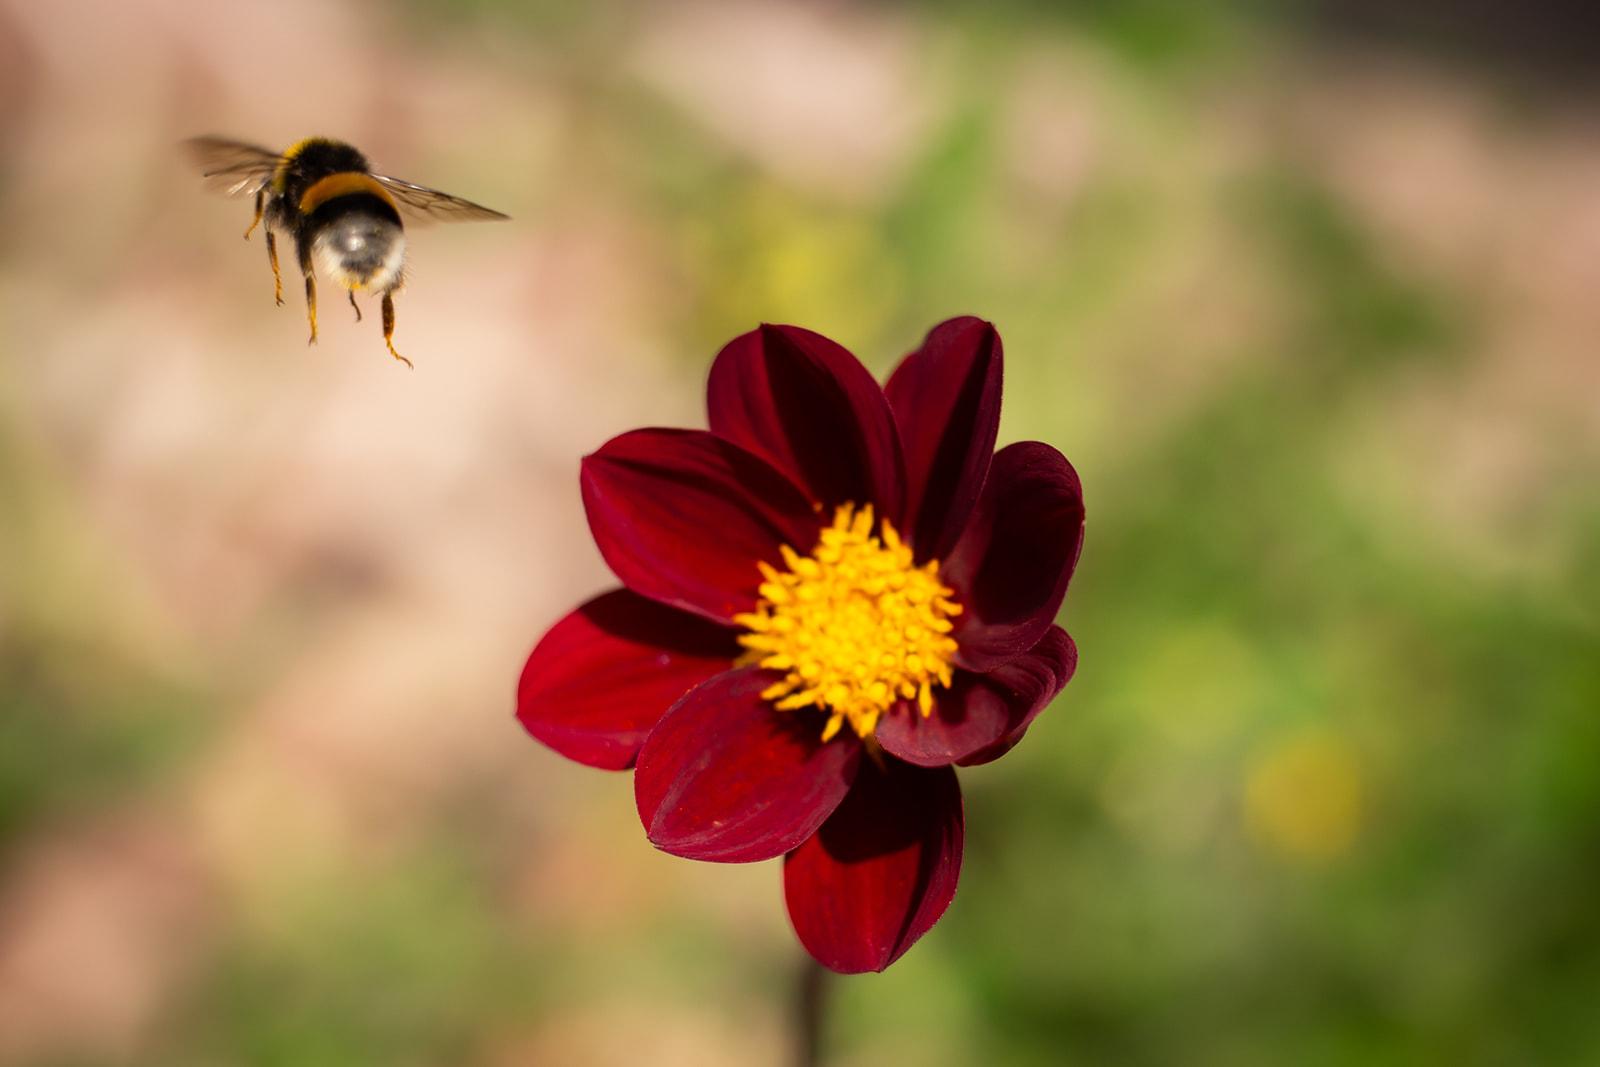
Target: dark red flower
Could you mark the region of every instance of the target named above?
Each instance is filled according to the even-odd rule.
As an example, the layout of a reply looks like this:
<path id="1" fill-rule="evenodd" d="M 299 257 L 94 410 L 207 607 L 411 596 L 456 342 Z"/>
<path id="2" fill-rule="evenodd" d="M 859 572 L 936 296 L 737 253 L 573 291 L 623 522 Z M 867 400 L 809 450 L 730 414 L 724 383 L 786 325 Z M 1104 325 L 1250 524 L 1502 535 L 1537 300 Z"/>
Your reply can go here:
<path id="1" fill-rule="evenodd" d="M 691 859 L 745 863 L 785 856 L 784 885 L 791 920 L 803 945 L 823 965 L 840 972 L 882 971 L 936 922 L 954 895 L 963 851 L 963 808 L 953 766 L 986 763 L 1011 748 L 1072 675 L 1078 654 L 1070 637 L 1053 623 L 1081 549 L 1084 515 L 1079 477 L 1055 448 L 1027 440 L 994 452 L 1001 402 L 1002 345 L 992 325 L 969 316 L 940 324 L 880 388 L 848 350 L 795 326 L 764 326 L 726 345 L 710 370 L 708 431 L 648 429 L 622 434 L 582 461 L 581 490 L 596 545 L 624 586 L 593 599 L 556 624 L 536 646 L 519 680 L 518 717 L 533 736 L 571 759 L 610 770 L 635 766 L 636 805 L 652 843 Z"/>

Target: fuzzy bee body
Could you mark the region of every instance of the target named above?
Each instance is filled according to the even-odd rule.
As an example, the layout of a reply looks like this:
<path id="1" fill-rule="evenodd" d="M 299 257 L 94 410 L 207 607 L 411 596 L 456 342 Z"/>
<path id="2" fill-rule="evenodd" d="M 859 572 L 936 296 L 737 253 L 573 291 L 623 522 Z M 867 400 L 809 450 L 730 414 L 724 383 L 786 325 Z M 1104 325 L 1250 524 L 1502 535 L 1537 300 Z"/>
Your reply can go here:
<path id="1" fill-rule="evenodd" d="M 356 193 L 344 195 L 323 205 L 305 219 L 301 233 L 296 235 L 297 244 L 309 241 L 313 263 L 320 272 L 351 290 L 392 291 L 399 288 L 403 279 L 405 241 L 398 213 L 391 203 L 373 195 Z"/>
<path id="2" fill-rule="evenodd" d="M 253 194 L 256 214 L 245 236 L 264 223 L 268 255 L 275 281 L 275 300 L 282 305 L 281 278 L 277 256 L 276 233 L 291 235 L 305 284 L 312 343 L 317 338 L 315 277 L 318 272 L 345 288 L 359 321 L 362 315 L 353 295 L 360 290 L 381 295 L 385 344 L 393 357 L 411 365 L 393 346 L 394 311 L 393 294 L 403 286 L 406 245 L 402 218 L 455 220 L 504 219 L 505 215 L 457 197 L 372 172 L 365 156 L 351 145 L 324 138 L 304 139 L 281 153 L 224 138 L 202 137 L 187 142 L 205 177 L 230 195 Z"/>

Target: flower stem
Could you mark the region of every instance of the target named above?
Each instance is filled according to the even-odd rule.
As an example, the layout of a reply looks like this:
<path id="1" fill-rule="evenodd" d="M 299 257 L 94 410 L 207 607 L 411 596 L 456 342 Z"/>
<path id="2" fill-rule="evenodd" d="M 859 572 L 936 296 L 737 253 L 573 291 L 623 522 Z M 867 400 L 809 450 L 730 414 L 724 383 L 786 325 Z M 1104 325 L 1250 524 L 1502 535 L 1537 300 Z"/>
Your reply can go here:
<path id="1" fill-rule="evenodd" d="M 797 995 L 795 1003 L 795 1064 L 799 1067 L 818 1067 L 821 1061 L 821 1048 L 826 1006 L 826 971 L 807 953 L 802 952 L 802 960 L 797 975 Z"/>

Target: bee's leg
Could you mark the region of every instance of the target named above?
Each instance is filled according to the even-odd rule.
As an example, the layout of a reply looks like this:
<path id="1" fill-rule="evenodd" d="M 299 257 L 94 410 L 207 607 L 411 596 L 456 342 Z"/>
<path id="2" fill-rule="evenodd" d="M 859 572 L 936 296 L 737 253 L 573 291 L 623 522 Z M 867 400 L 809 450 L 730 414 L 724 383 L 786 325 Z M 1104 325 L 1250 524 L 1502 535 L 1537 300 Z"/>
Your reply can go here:
<path id="1" fill-rule="evenodd" d="M 266 248 L 274 278 L 274 296 L 276 305 L 281 307 L 283 303 L 281 277 L 277 255 L 274 231 L 269 227 L 265 232 Z"/>
<path id="2" fill-rule="evenodd" d="M 356 320 L 358 323 L 362 321 L 362 313 L 354 298 L 354 290 L 347 290 L 347 294 L 350 304 L 355 311 L 356 315 Z"/>
<path id="3" fill-rule="evenodd" d="M 308 317 L 311 331 L 308 344 L 314 344 L 317 340 L 317 326 L 316 293 L 310 245 L 304 241 L 297 239 L 298 259 L 304 276 Z"/>
<path id="4" fill-rule="evenodd" d="M 265 203 L 266 187 L 264 186 L 256 191 L 254 202 L 254 216 L 252 222 L 243 235 L 247 241 L 255 229 L 262 222 Z"/>
<path id="5" fill-rule="evenodd" d="M 397 352 L 392 342 L 395 320 L 394 307 L 392 297 L 392 291 L 385 291 L 382 298 L 382 312 L 384 339 L 389 352 L 394 358 L 404 363 L 410 368 L 415 368 L 411 361 Z"/>
<path id="6" fill-rule="evenodd" d="M 315 282 L 312 274 L 308 272 L 305 276 L 305 283 L 308 317 L 311 332 L 307 344 L 315 344 L 317 340 L 317 315 Z"/>

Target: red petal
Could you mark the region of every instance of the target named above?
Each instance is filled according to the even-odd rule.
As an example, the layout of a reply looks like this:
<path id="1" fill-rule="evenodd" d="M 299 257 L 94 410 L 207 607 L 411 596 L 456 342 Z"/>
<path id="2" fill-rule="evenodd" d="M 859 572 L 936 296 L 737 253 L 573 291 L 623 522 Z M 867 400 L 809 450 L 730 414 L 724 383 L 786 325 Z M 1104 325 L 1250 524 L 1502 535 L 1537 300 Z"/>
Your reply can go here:
<path id="1" fill-rule="evenodd" d="M 991 324 L 971 316 L 949 320 L 932 329 L 919 349 L 905 358 L 885 386 L 904 450 L 907 482 L 908 537 L 920 560 L 942 558 L 956 542 L 969 519 L 989 469 L 1000 421 L 1003 353 L 1000 338 Z"/>
<path id="2" fill-rule="evenodd" d="M 668 708 L 694 686 L 729 667 L 740 651 L 731 630 L 621 589 L 592 599 L 557 623 L 540 641 L 527 661 L 519 683 L 517 717 L 532 736 L 570 759 L 598 768 L 622 770 L 631 766 L 645 738 Z"/>
<path id="3" fill-rule="evenodd" d="M 663 718 L 641 748 L 635 779 L 636 804 L 650 839 L 660 849 L 686 858 L 727 862 L 759 861 L 782 855 L 813 834 L 846 795 L 857 769 L 861 747 L 852 737 L 821 743 L 821 718 L 803 711 L 778 711 L 759 695 L 774 680 L 770 673 L 744 668 L 715 677 L 688 693 Z"/>
<path id="4" fill-rule="evenodd" d="M 1037 665 L 1041 664 L 1053 674 L 1052 687 L 996 742 L 958 760 L 960 766 L 976 766 L 998 759 L 1021 741 L 1034 719 L 1047 708 L 1075 673 L 1078 660 L 1078 650 L 1071 638 L 1058 627 L 1052 626 L 1035 650 L 1000 668 L 987 677 L 1007 677 L 1007 672 L 1020 665 L 1027 670 L 1041 669 Z"/>
<path id="5" fill-rule="evenodd" d="M 1081 485 L 1074 469 L 1057 450 L 1041 442 L 1025 441 L 1008 446 L 995 455 L 988 478 L 967 529 L 942 568 L 942 577 L 955 591 L 965 610 L 956 618 L 957 664 L 970 670 L 985 672 L 1033 648 L 1046 633 L 1059 609 L 1083 543 L 1084 513 Z"/>
<path id="6" fill-rule="evenodd" d="M 778 562 L 782 543 L 807 553 L 816 543 L 820 527 L 815 511 L 799 490 L 763 460 L 706 431 L 645 429 L 618 436 L 582 461 L 581 488 L 591 530 L 601 554 L 624 585 L 641 595 L 722 621 L 754 607 L 760 577 L 756 561 Z"/>
<path id="7" fill-rule="evenodd" d="M 884 767 L 864 766 L 849 794 L 819 832 L 787 857 L 784 868 L 785 895 L 791 920 L 802 944 L 822 965 L 840 973 L 880 972 L 896 960 L 940 918 L 956 891 L 963 848 L 963 804 L 953 769 L 922 769 L 889 759 Z"/>
<path id="8" fill-rule="evenodd" d="M 713 432 L 765 458 L 809 492 L 812 501 L 829 508 L 842 503 L 875 504 L 880 514 L 900 523 L 903 497 L 903 466 L 897 434 L 884 393 L 859 361 L 847 350 L 821 335 L 797 327 L 764 325 L 731 341 L 719 354 L 711 370 L 708 391 L 709 426 Z"/>
<path id="9" fill-rule="evenodd" d="M 937 695 L 933 712 L 925 717 L 908 701 L 880 720 L 875 736 L 887 752 L 915 765 L 931 767 L 956 763 L 988 762 L 1013 746 L 1037 714 L 1058 694 L 1076 669 L 1077 651 L 1069 636 L 1054 625 L 1034 649 L 987 674 L 957 672 L 954 687 Z"/>

